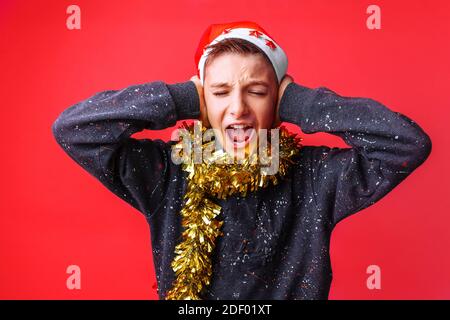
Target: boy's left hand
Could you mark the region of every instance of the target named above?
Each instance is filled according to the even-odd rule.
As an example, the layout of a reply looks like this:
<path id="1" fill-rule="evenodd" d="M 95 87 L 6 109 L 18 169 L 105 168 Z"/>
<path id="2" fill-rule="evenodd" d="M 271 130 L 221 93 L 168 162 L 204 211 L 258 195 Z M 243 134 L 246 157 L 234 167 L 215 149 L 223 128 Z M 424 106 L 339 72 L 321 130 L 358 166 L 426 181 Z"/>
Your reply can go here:
<path id="1" fill-rule="evenodd" d="M 295 81 L 294 80 L 290 75 L 286 74 L 283 78 L 279 86 L 278 93 L 277 103 L 275 117 L 273 127 L 278 127 L 281 123 L 281 121 L 279 116 L 279 112 L 281 99 L 287 86 L 291 83 Z"/>

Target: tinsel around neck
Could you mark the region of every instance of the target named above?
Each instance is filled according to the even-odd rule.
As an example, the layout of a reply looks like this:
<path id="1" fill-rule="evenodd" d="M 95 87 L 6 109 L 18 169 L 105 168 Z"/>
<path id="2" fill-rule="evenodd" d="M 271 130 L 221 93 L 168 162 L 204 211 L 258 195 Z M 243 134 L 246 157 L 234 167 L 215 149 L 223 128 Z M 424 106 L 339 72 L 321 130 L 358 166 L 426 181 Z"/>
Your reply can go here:
<path id="1" fill-rule="evenodd" d="M 194 161 L 194 156 L 190 158 L 182 164 L 182 169 L 188 173 L 188 183 L 183 206 L 181 210 L 183 231 L 182 240 L 175 248 L 175 256 L 171 265 L 176 277 L 171 288 L 166 295 L 166 300 L 182 300 L 187 299 L 199 300 L 205 287 L 209 285 L 212 274 L 211 256 L 215 246 L 217 237 L 222 235 L 220 229 L 224 221 L 216 220 L 222 209 L 213 199 L 225 199 L 230 196 L 239 194 L 245 197 L 249 192 L 253 192 L 260 188 L 264 188 L 271 184 L 276 185 L 287 173 L 293 163 L 301 148 L 301 139 L 295 134 L 290 133 L 283 127 L 279 127 L 279 163 L 276 174 L 266 174 L 260 163 L 258 153 L 254 152 L 242 161 L 237 161 L 230 159 L 230 155 L 221 149 L 213 152 L 199 162 Z M 191 140 L 195 140 L 194 124 L 188 125 L 184 122 L 181 128 L 188 130 Z M 201 151 L 211 147 L 213 141 L 201 145 Z M 172 147 L 177 150 L 184 149 L 181 141 Z M 263 154 L 270 154 L 270 143 Z M 200 134 L 204 133 L 206 128 L 202 127 Z"/>

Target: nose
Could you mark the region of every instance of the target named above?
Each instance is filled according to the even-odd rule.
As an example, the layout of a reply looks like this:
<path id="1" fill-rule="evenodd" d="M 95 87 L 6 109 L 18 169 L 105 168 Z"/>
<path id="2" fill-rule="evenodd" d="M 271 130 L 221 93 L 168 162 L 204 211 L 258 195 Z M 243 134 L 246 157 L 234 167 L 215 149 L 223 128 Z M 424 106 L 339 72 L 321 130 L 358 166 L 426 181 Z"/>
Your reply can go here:
<path id="1" fill-rule="evenodd" d="M 240 118 L 244 116 L 248 113 L 248 109 L 246 104 L 241 94 L 237 93 L 233 95 L 233 96 L 230 107 L 230 111 L 231 115 L 235 118 Z"/>

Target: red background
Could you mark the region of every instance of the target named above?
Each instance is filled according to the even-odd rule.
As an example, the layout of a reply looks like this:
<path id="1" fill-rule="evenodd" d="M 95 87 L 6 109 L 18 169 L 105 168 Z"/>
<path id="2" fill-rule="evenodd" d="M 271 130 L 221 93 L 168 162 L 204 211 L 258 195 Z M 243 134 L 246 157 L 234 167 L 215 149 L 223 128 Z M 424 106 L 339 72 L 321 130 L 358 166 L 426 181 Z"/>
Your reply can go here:
<path id="1" fill-rule="evenodd" d="M 325 86 L 343 95 L 370 97 L 413 119 L 432 137 L 433 150 L 427 161 L 380 202 L 340 223 L 334 231 L 331 248 L 334 278 L 330 295 L 332 299 L 450 299 L 449 173 L 448 128 L 449 112 L 450 1 L 233 1 L 86 1 L 1 1 L 0 5 L 1 134 L 2 138 L 0 165 L 2 179 L 0 197 L 0 299 L 23 299 L 157 299 L 148 225 L 144 216 L 110 192 L 63 153 L 52 137 L 51 124 L 65 108 L 100 91 L 158 80 L 173 83 L 186 81 L 195 73 L 194 52 L 201 34 L 209 24 L 237 20 L 253 20 L 259 23 L 283 46 L 290 60 L 288 71 L 297 82 L 310 87 Z M 382 274 L 382 290 L 368 290 L 366 286 L 366 267 L 372 264 L 380 265 Z M 366 7 L 374 3 L 381 7 L 382 30 L 367 30 L 366 25 Z M 305 144 L 346 146 L 342 140 L 330 135 L 320 133 L 312 135 L 302 134 Z M 67 30 L 66 25 L 66 7 L 75 3 L 81 7 L 81 30 Z M 68 290 L 66 269 L 71 263 L 81 267 L 81 290 Z M 161 132 L 146 131 L 135 136 L 169 138 L 170 129 Z"/>

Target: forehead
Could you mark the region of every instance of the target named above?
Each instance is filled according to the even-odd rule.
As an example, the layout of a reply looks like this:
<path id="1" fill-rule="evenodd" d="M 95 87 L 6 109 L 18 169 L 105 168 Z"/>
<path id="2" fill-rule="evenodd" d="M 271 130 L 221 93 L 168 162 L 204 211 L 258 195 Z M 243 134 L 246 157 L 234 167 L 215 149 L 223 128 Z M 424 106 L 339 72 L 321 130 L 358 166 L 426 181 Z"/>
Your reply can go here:
<path id="1" fill-rule="evenodd" d="M 273 68 L 266 58 L 259 54 L 248 54 L 228 53 L 224 53 L 215 57 L 209 62 L 205 70 L 205 82 L 220 81 L 224 82 L 231 81 L 244 81 L 247 79 L 257 79 L 269 81 L 273 80 L 274 74 Z"/>

